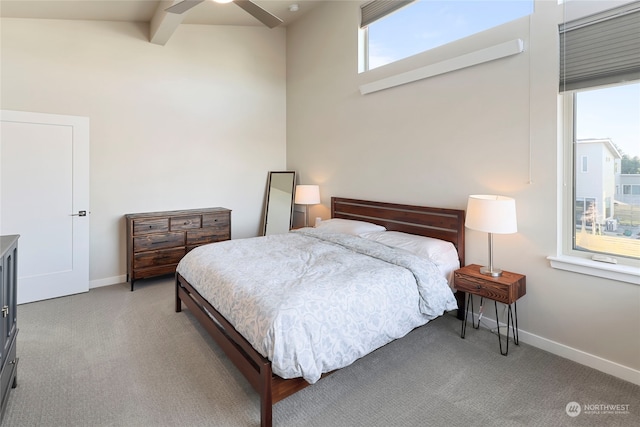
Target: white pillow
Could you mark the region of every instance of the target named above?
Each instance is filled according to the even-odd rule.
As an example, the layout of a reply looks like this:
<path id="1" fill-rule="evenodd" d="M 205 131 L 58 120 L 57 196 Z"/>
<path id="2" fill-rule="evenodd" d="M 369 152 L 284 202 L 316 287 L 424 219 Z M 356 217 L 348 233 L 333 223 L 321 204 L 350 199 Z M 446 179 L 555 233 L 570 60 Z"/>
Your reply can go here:
<path id="1" fill-rule="evenodd" d="M 341 233 L 355 235 L 360 235 L 364 233 L 381 232 L 386 230 L 385 227 L 371 223 L 362 221 L 334 218 L 333 219 L 323 220 L 316 224 L 316 228 L 331 233 Z"/>
<path id="2" fill-rule="evenodd" d="M 453 254 L 456 256 L 452 259 L 457 259 L 458 255 L 454 245 L 450 242 L 433 238 L 394 231 L 379 231 L 362 234 L 359 236 L 372 240 L 394 247 L 400 248 L 408 251 L 418 256 L 428 258 L 438 265 L 451 262 Z"/>

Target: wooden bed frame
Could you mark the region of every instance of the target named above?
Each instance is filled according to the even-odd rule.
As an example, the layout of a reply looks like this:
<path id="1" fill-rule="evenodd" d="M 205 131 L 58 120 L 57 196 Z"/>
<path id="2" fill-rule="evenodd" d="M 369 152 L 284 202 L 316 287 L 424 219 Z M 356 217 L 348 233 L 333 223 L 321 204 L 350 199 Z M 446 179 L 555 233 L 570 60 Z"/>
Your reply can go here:
<path id="1" fill-rule="evenodd" d="M 258 393 L 260 398 L 261 427 L 268 427 L 272 426 L 272 405 L 309 385 L 303 378 L 285 379 L 273 374 L 270 361 L 257 352 L 242 335 L 237 332 L 233 326 L 180 275 L 176 272 L 176 312 L 180 312 L 184 303 Z M 457 248 L 461 266 L 464 266 L 464 218 L 465 212 L 461 210 L 416 206 L 333 197 L 331 201 L 331 214 L 332 218 L 361 220 L 385 226 L 387 229 L 436 238 L 452 242 Z M 456 297 L 459 305 L 458 318 L 464 313 L 464 297 L 457 292 Z"/>

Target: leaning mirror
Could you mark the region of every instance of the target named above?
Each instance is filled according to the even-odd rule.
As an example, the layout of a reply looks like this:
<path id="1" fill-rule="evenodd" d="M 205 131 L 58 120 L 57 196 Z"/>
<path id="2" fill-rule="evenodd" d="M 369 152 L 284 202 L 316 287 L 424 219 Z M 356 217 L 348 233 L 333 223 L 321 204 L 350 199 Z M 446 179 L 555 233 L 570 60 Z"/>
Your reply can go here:
<path id="1" fill-rule="evenodd" d="M 291 229 L 293 217 L 295 182 L 295 171 L 280 171 L 278 172 L 269 172 L 263 222 L 263 235 L 280 234 L 287 233 Z"/>

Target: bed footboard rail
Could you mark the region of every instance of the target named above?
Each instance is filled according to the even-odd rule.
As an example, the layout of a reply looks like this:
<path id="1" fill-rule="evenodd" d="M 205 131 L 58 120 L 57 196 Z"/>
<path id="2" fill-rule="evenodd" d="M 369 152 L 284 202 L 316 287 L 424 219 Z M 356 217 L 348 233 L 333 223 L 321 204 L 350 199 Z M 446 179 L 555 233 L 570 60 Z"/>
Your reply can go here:
<path id="1" fill-rule="evenodd" d="M 180 312 L 182 302 L 189 309 L 197 320 L 202 325 L 257 392 L 260 396 L 261 427 L 268 427 L 272 426 L 272 407 L 273 403 L 272 382 L 273 375 L 270 362 L 256 351 L 235 329 L 230 323 L 207 302 L 180 274 L 176 272 L 176 312 Z"/>
<path id="2" fill-rule="evenodd" d="M 256 351 L 246 339 L 207 301 L 178 273 L 176 273 L 176 301 L 175 312 L 181 312 L 183 303 L 216 342 L 260 396 L 261 427 L 272 427 L 272 408 L 275 403 L 310 385 L 307 381 L 301 378 L 284 379 L 272 373 L 271 362 Z"/>

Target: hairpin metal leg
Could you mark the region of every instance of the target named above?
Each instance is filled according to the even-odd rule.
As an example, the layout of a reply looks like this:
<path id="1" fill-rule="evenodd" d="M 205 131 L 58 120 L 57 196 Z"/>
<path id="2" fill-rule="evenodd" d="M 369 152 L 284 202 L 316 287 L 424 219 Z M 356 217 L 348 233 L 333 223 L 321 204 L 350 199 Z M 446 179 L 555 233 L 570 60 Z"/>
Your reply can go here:
<path id="1" fill-rule="evenodd" d="M 473 294 L 469 293 L 467 295 L 466 309 L 463 322 L 462 323 L 461 334 L 461 338 L 465 338 L 466 331 L 466 327 L 469 311 L 469 307 L 471 308 L 472 324 L 474 329 L 479 329 L 480 323 L 480 317 L 479 315 L 477 326 L 473 317 L 474 310 L 473 305 Z M 483 297 L 481 297 L 480 306 L 480 313 L 482 312 L 483 302 Z"/>
<path id="2" fill-rule="evenodd" d="M 508 354 L 509 346 L 510 329 L 512 328 L 514 333 L 514 344 L 519 346 L 519 338 L 517 322 L 517 305 L 515 301 L 513 304 L 513 312 L 511 304 L 508 305 L 507 319 L 507 323 L 506 346 L 504 353 L 502 349 L 502 344 L 501 335 L 499 330 L 500 326 L 498 317 L 498 313 L 497 302 L 495 302 L 496 320 L 498 331 L 497 330 L 498 335 L 500 350 L 501 354 L 506 356 Z M 515 310 L 515 316 L 513 315 Z"/>
<path id="3" fill-rule="evenodd" d="M 467 295 L 466 308 L 464 318 L 462 322 L 461 331 L 461 338 L 465 338 L 466 331 L 466 327 L 468 316 L 470 306 L 471 306 L 471 310 L 473 314 L 473 301 L 472 294 L 468 293 Z"/>
<path id="4" fill-rule="evenodd" d="M 497 329 L 497 333 L 499 342 L 500 352 L 503 356 L 508 354 L 509 332 L 509 316 L 506 317 L 508 318 L 507 325 L 507 335 L 506 350 L 507 351 L 503 352 L 502 347 L 502 343 L 500 331 L 500 327 L 498 315 L 498 311 L 497 302 L 495 301 L 494 300 L 496 319 Z"/>
<path id="5" fill-rule="evenodd" d="M 515 345 L 519 345 L 519 335 L 518 331 L 517 314 L 517 302 L 513 302 L 513 311 L 512 313 L 511 304 L 509 307 L 509 314 L 511 317 L 511 324 L 513 328 L 514 334 L 514 343 Z M 514 312 L 515 312 L 515 323 L 514 320 Z"/>
<path id="6" fill-rule="evenodd" d="M 484 299 L 484 297 L 481 297 L 479 311 L 478 315 L 478 319 L 477 326 L 474 322 L 473 317 L 472 315 L 472 325 L 474 328 L 475 329 L 479 329 L 480 325 L 480 322 L 483 315 Z"/>

